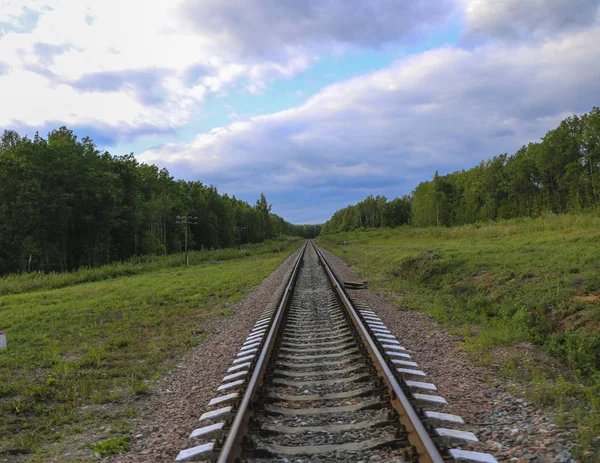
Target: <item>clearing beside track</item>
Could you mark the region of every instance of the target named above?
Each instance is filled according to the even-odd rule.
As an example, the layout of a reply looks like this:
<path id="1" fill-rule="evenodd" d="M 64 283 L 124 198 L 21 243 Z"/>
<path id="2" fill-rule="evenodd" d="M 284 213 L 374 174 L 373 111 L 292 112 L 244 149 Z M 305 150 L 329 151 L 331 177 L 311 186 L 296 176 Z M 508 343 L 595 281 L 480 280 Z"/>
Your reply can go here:
<path id="1" fill-rule="evenodd" d="M 136 417 L 135 397 L 144 394 L 174 366 L 186 348 L 200 343 L 211 334 L 211 328 L 216 319 L 229 316 L 231 305 L 244 297 L 302 243 L 301 239 L 282 239 L 245 247 L 244 253 L 232 249 L 190 253 L 190 268 L 182 267 L 182 255 L 151 258 L 67 274 L 9 276 L 0 280 L 0 327 L 7 335 L 9 348 L 0 352 L 0 459 L 11 461 L 52 461 L 52 457 L 72 450 L 81 455 L 81 448 L 87 448 L 91 460 L 94 453 L 101 455 L 120 452 L 127 449 L 132 420 Z"/>
<path id="2" fill-rule="evenodd" d="M 554 406 L 565 425 L 577 426 L 581 449 L 600 448 L 600 256 L 600 218 L 595 215 L 564 215 L 449 228 L 402 228 L 359 231 L 320 236 L 317 242 L 351 264 L 362 278 L 369 280 L 370 286 L 391 298 L 399 310 L 419 310 L 442 322 L 464 340 L 463 347 L 485 364 L 498 367 L 507 376 L 521 380 L 537 403 Z"/>

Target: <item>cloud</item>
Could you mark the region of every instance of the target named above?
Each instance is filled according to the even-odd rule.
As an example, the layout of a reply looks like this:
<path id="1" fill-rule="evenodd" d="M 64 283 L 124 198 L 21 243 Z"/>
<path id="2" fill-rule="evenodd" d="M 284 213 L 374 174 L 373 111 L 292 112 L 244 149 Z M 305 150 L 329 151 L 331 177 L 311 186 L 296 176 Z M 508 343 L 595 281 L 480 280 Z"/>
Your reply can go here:
<path id="1" fill-rule="evenodd" d="M 189 66 L 184 70 L 183 75 L 183 79 L 186 85 L 186 86 L 190 87 L 195 85 L 200 82 L 202 78 L 209 76 L 215 76 L 219 72 L 207 63 L 194 63 Z"/>
<path id="2" fill-rule="evenodd" d="M 95 18 L 91 12 L 89 9 L 85 17 L 85 19 L 86 23 L 91 26 L 94 23 L 95 19 Z"/>
<path id="3" fill-rule="evenodd" d="M 45 131 L 63 124 L 86 131 L 104 146 L 141 137 L 187 133 L 207 100 L 244 92 L 261 94 L 277 79 L 291 80 L 327 55 L 352 54 L 362 66 L 375 56 L 401 56 L 406 44 L 422 50 L 448 38 L 441 37 L 458 16 L 465 19 L 463 41 L 459 46 L 436 48 L 397 61 L 385 69 L 326 87 L 303 104 L 282 112 L 247 119 L 247 108 L 229 107 L 231 124 L 199 135 L 187 144 L 177 141 L 144 152 L 140 158 L 168 166 L 174 175 L 198 178 L 254 200 L 262 189 L 303 216 L 316 201 L 328 208 L 340 207 L 371 193 L 392 195 L 405 193 L 437 169 L 443 172 L 464 167 L 538 137 L 569 113 L 586 111 L 598 100 L 600 56 L 593 46 L 600 42 L 598 0 L 434 0 L 243 0 L 216 0 L 163 2 L 103 0 L 0 0 L 0 127 Z M 302 75 L 311 81 L 299 79 L 305 90 L 318 84 L 318 77 Z M 287 95 L 292 81 L 284 85 Z M 340 69 L 343 76 L 353 69 Z"/>
<path id="4" fill-rule="evenodd" d="M 559 33 L 570 32 L 589 26 L 598 21 L 600 16 L 600 3 L 596 0 L 465 0 L 466 29 L 465 36 L 470 39 L 489 38 L 507 39 L 512 40 L 530 38 L 541 38 L 552 37 Z"/>
<path id="5" fill-rule="evenodd" d="M 358 0 L 309 0 L 299 1 L 263 0 L 233 1 L 211 0 L 186 0 L 180 10 L 180 15 L 196 32 L 211 36 L 225 47 L 225 51 L 239 56 L 268 57 L 278 56 L 290 50 L 317 45 L 321 47 L 342 44 L 364 47 L 378 47 L 387 42 L 411 39 L 423 31 L 431 28 L 449 15 L 452 5 L 449 0 L 371 0 L 367 2 Z"/>
<path id="6" fill-rule="evenodd" d="M 36 63 L 25 63 L 22 68 L 23 71 L 27 71 L 40 76 L 44 77 L 50 81 L 54 81 L 57 77 L 51 70 L 44 66 Z"/>
<path id="7" fill-rule="evenodd" d="M 0 0 L 0 38 L 8 31 L 12 31 L 27 32 L 33 30 L 37 24 L 39 16 L 39 11 L 35 11 L 41 6 L 39 0 L 34 0 L 27 2 L 29 6 L 25 6 L 23 2 L 17 2 L 10 0 Z"/>
<path id="8" fill-rule="evenodd" d="M 50 66 L 54 61 L 54 57 L 62 54 L 66 52 L 73 47 L 69 44 L 57 45 L 39 42 L 33 43 L 32 52 L 37 56 L 39 63 L 44 66 Z"/>
<path id="9" fill-rule="evenodd" d="M 262 92 L 273 80 L 292 77 L 305 70 L 319 58 L 308 51 L 287 56 L 281 60 L 236 59 L 210 34 L 191 33 L 181 26 L 181 19 L 176 13 L 177 3 L 130 0 L 126 2 L 115 0 L 31 0 L 26 7 L 11 0 L 0 0 L 0 61 L 10 64 L 10 68 L 2 68 L 0 95 L 7 96 L 0 108 L 0 127 L 16 126 L 21 120 L 34 127 L 45 127 L 48 122 L 59 120 L 68 125 L 81 124 L 91 126 L 96 123 L 114 127 L 115 133 L 130 137 L 121 128 L 131 128 L 131 134 L 137 133 L 137 127 L 153 126 L 161 133 L 186 124 L 197 113 L 208 96 L 223 96 L 232 91 Z"/>
<path id="10" fill-rule="evenodd" d="M 155 126 L 150 124 L 133 126 L 129 125 L 115 127 L 98 121 L 84 122 L 74 121 L 68 124 L 68 128 L 82 137 L 88 137 L 92 139 L 95 144 L 103 149 L 108 146 L 112 146 L 119 142 L 130 142 L 144 136 L 175 136 L 175 128 L 167 127 L 158 130 Z M 14 130 L 21 134 L 27 134 L 29 137 L 38 132 L 43 136 L 65 124 L 63 120 L 50 120 L 46 122 L 32 125 L 20 120 L 15 119 L 9 124 L 5 125 L 2 129 Z M 127 154 L 114 152 L 113 155 Z"/>
<path id="11" fill-rule="evenodd" d="M 335 193 L 341 198 L 325 215 L 348 203 L 350 198 L 382 193 L 391 196 L 407 193 L 420 181 L 431 177 L 434 171 L 446 172 L 471 166 L 479 161 L 503 152 L 513 152 L 525 143 L 535 140 L 570 113 L 589 111 L 600 93 L 600 47 L 600 26 L 578 33 L 537 44 L 522 43 L 517 46 L 487 44 L 471 50 L 449 47 L 432 50 L 400 60 L 383 70 L 329 86 L 300 106 L 281 112 L 239 121 L 197 136 L 191 143 L 168 144 L 142 153 L 140 159 L 166 166 L 186 178 L 199 178 L 206 182 L 215 183 L 227 191 L 254 197 L 262 190 L 273 200 L 286 201 L 300 193 L 315 205 Z"/>
<path id="12" fill-rule="evenodd" d="M 167 90 L 163 84 L 163 79 L 169 72 L 165 69 L 154 68 L 150 69 L 113 71 L 111 72 L 98 72 L 85 74 L 76 80 L 71 82 L 64 82 L 73 87 L 81 91 L 92 92 L 131 92 L 138 101 L 145 105 L 156 105 L 164 102 L 165 96 Z"/>

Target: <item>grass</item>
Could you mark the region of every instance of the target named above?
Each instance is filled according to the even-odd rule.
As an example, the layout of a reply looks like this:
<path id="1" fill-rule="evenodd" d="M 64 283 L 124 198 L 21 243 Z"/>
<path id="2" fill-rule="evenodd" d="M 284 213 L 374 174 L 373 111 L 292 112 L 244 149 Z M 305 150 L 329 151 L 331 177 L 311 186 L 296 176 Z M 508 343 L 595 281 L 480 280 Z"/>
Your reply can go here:
<path id="1" fill-rule="evenodd" d="M 117 438 L 111 438 L 95 444 L 89 445 L 89 448 L 96 454 L 100 457 L 104 456 L 109 455 L 117 454 L 125 452 L 129 450 L 129 446 L 130 436 L 122 436 Z"/>
<path id="2" fill-rule="evenodd" d="M 580 455 L 592 452 L 595 459 L 600 459 L 600 418 L 600 263 L 600 216 L 590 214 L 552 216 L 449 228 L 403 228 L 361 231 L 321 236 L 318 241 L 357 269 L 361 277 L 369 280 L 371 286 L 388 294 L 401 310 L 421 310 L 463 336 L 465 349 L 494 364 L 502 363 L 504 371 L 525 379 L 531 395 L 560 409 L 569 409 L 568 420 L 578 425 Z M 528 346 L 535 346 L 535 350 L 560 361 L 565 368 L 556 368 L 552 362 L 526 362 L 522 352 Z M 351 245 L 341 246 L 345 239 Z M 508 352 L 514 355 L 499 355 Z"/>
<path id="3" fill-rule="evenodd" d="M 142 256 L 96 268 L 82 268 L 75 272 L 58 273 L 54 272 L 49 273 L 35 272 L 6 275 L 0 278 L 0 296 L 11 294 L 17 294 L 44 289 L 52 289 L 97 281 L 104 281 L 109 279 L 142 274 L 162 269 L 181 266 L 184 261 L 184 253 L 165 256 L 153 255 Z M 258 256 L 280 249 L 287 249 L 290 243 L 295 243 L 298 238 L 285 236 L 278 239 L 268 240 L 262 243 L 243 245 L 239 248 L 229 248 L 189 252 L 189 264 L 193 266 L 207 262 L 235 260 L 245 257 Z"/>
<path id="4" fill-rule="evenodd" d="M 286 239 L 251 247 L 245 252 L 226 250 L 192 254 L 190 267 L 186 269 L 173 257 L 155 258 L 67 274 L 11 276 L 0 280 L 5 295 L 0 297 L 0 328 L 7 334 L 8 348 L 0 352 L 0 457 L 8 455 L 30 461 L 48 461 L 50 456 L 65 450 L 79 455 L 82 461 L 89 461 L 95 453 L 102 455 L 123 451 L 127 448 L 130 423 L 136 412 L 126 404 L 147 393 L 152 382 L 164 376 L 186 349 L 203 341 L 211 332 L 211 317 L 229 316 L 231 305 L 242 298 L 300 245 L 301 240 Z"/>

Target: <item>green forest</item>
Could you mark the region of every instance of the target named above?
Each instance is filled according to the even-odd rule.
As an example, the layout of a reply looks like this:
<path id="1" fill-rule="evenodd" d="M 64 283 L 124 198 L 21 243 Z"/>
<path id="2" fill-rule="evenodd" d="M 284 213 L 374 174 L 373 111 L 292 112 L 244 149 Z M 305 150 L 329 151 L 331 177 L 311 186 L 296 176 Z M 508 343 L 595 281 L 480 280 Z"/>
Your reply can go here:
<path id="1" fill-rule="evenodd" d="M 432 180 L 420 183 L 411 194 L 389 201 L 383 196 L 370 196 L 357 204 L 338 210 L 323 227 L 322 233 L 333 233 L 363 228 L 395 227 L 406 224 L 418 226 L 450 226 L 521 217 L 536 217 L 546 213 L 578 212 L 597 208 L 600 201 L 600 108 L 594 107 L 589 113 L 564 119 L 556 128 L 547 132 L 540 142 L 533 142 L 519 149 L 514 155 L 501 154 L 470 169 L 458 171 L 442 176 L 436 172 Z"/>
<path id="2" fill-rule="evenodd" d="M 261 195 L 254 205 L 219 192 L 215 186 L 207 186 L 198 181 L 175 180 L 166 169 L 138 162 L 133 155 L 117 156 L 99 150 L 90 138 L 78 139 L 72 130 L 62 127 L 49 133 L 46 140 L 37 134 L 32 140 L 13 131 L 5 131 L 0 141 L 0 274 L 28 271 L 71 271 L 81 267 L 94 267 L 140 255 L 182 252 L 185 228 L 176 217 L 193 217 L 189 226 L 188 249 L 220 248 L 258 242 L 283 234 L 312 237 L 319 233 L 319 225 L 293 225 L 273 213 L 265 196 Z"/>

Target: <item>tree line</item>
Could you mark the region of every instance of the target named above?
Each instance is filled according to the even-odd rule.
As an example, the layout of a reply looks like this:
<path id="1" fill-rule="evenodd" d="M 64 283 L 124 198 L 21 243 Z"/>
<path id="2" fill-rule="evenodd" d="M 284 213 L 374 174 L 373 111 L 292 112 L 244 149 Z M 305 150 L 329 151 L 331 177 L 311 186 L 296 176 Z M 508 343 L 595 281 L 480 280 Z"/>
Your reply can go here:
<path id="1" fill-rule="evenodd" d="M 293 225 L 271 212 L 271 207 L 263 193 L 254 205 L 219 192 L 215 186 L 207 186 L 198 181 L 175 180 L 166 169 L 138 162 L 133 155 L 115 156 L 98 150 L 90 138 L 78 139 L 71 130 L 62 127 L 49 133 L 46 140 L 37 134 L 32 140 L 13 131 L 5 131 L 0 141 L 0 274 L 24 271 L 70 271 L 82 266 L 97 266 L 139 255 L 181 252 L 185 226 L 177 223 L 177 216 L 187 215 L 199 218 L 189 225 L 188 248 L 193 249 L 229 247 L 252 242 L 259 242 L 283 234 L 312 238 L 319 233 L 319 225 Z"/>
<path id="2" fill-rule="evenodd" d="M 555 129 L 548 131 L 541 141 L 524 146 L 512 155 L 501 154 L 470 169 L 458 171 L 442 176 L 436 172 L 431 180 L 420 183 L 411 194 L 389 201 L 383 196 L 369 197 L 359 203 L 337 211 L 323 227 L 323 233 L 332 233 L 362 228 L 394 227 L 406 224 L 418 226 L 449 226 L 520 217 L 535 217 L 548 212 L 556 213 L 577 212 L 597 208 L 600 203 L 600 108 L 594 107 L 590 112 L 580 116 L 567 117 Z"/>

